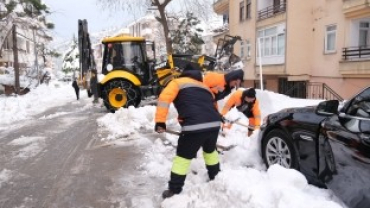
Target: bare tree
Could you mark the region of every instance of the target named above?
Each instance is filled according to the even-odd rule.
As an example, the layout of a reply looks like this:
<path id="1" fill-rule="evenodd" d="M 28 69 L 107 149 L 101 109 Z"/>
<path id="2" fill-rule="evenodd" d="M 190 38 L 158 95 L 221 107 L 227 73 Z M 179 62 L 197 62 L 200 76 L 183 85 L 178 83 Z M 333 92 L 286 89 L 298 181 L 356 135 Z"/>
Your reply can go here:
<path id="1" fill-rule="evenodd" d="M 181 9 L 185 10 L 183 11 L 194 10 L 195 7 L 199 10 L 196 14 L 201 15 L 199 16 L 205 17 L 209 12 L 202 11 L 205 5 L 211 6 L 211 0 L 96 0 L 104 9 L 114 9 L 117 11 L 121 10 L 128 12 L 133 15 L 140 13 L 147 10 L 151 6 L 155 6 L 158 10 L 159 14 L 156 18 L 161 24 L 163 27 L 167 53 L 171 55 L 173 51 L 168 22 L 168 18 L 166 13 L 166 9 L 170 2 L 175 2 L 180 4 L 185 7 Z"/>

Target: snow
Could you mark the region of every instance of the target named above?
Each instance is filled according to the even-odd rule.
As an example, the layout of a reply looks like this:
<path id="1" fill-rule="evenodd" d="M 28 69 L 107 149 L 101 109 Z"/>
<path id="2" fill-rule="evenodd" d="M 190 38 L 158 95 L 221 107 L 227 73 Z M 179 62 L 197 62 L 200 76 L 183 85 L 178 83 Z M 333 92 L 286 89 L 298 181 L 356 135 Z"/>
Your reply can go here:
<path id="1" fill-rule="evenodd" d="M 0 129 L 6 128 L 6 125 L 10 124 L 16 121 L 27 119 L 32 119 L 32 116 L 43 112 L 49 108 L 59 106 L 64 104 L 69 101 L 75 100 L 75 94 L 72 87 L 70 83 L 67 84 L 53 81 L 48 85 L 41 85 L 35 89 L 32 89 L 30 92 L 23 96 L 11 96 L 7 97 L 4 95 L 0 95 Z"/>
<path id="2" fill-rule="evenodd" d="M 160 206 L 164 208 L 173 208 L 192 207 L 196 208 L 221 207 L 253 207 L 264 208 L 287 207 L 313 207 L 338 208 L 344 206 L 330 190 L 320 189 L 308 184 L 306 179 L 301 173 L 275 165 L 266 170 L 259 151 L 258 131 L 254 132 L 251 137 L 247 137 L 247 128 L 234 124 L 223 139 L 220 135 L 219 143 L 237 144 L 237 147 L 220 155 L 221 172 L 217 176 L 215 180 L 209 182 L 201 151 L 192 162 L 189 173 L 186 179 L 183 193 L 163 201 Z M 115 114 L 107 113 L 96 120 L 99 128 L 109 133 L 106 138 L 99 138 L 103 141 L 116 142 L 117 145 L 140 145 L 146 158 L 143 163 L 139 165 L 141 172 L 152 180 L 165 181 L 169 179 L 172 160 L 176 153 L 177 136 L 164 133 L 160 134 L 153 133 L 155 106 L 146 106 L 137 108 L 119 109 Z M 70 83 L 62 83 L 54 81 L 48 85 L 42 85 L 23 96 L 0 96 L 0 129 L 4 129 L 18 121 L 32 119 L 50 119 L 57 115 L 61 115 L 67 112 L 60 112 L 46 117 L 36 118 L 34 117 L 50 108 L 67 104 L 75 100 L 75 95 Z M 317 100 L 295 99 L 268 91 L 257 90 L 257 97 L 260 102 L 263 117 L 284 108 L 319 104 Z M 25 135 L 12 141 L 7 145 L 15 145 L 23 147 L 21 152 L 13 156 L 22 158 L 30 157 L 43 149 L 44 138 L 38 137 L 29 137 Z M 167 125 L 169 129 L 178 130 L 179 126 L 176 119 L 177 115 L 176 111 L 172 105 L 168 118 Z M 140 197 L 132 200 L 137 201 L 140 207 L 154 207 L 151 198 Z M 239 118 L 241 122 L 248 124 L 248 120 L 234 109 L 227 114 L 228 119 Z M 10 179 L 12 173 L 7 169 L 0 170 L 0 185 Z M 124 183 L 126 175 L 116 179 L 118 183 Z M 224 101 L 220 101 L 219 106 L 223 105 Z M 164 183 L 163 190 L 168 185 Z M 83 96 L 82 100 L 88 98 Z"/>
<path id="3" fill-rule="evenodd" d="M 0 171 L 0 188 L 1 188 L 3 183 L 7 182 L 11 177 L 12 175 L 12 171 L 6 169 L 2 169 L 4 170 Z"/>
<path id="4" fill-rule="evenodd" d="M 0 2 L 0 11 L 7 12 L 7 9 L 4 3 L 2 2 Z"/>
<path id="5" fill-rule="evenodd" d="M 42 151 L 45 147 L 45 137 L 25 137 L 23 136 L 10 142 L 8 145 L 18 146 L 22 146 L 23 147 L 19 150 L 20 151 L 14 154 L 17 154 L 13 157 L 20 158 L 26 158 L 33 157 Z"/>
<path id="6" fill-rule="evenodd" d="M 64 60 L 62 66 L 62 70 L 74 71 L 79 69 L 80 64 L 79 61 L 79 50 L 75 41 L 73 39 L 68 50 L 66 51 L 64 55 L 63 54 Z"/>

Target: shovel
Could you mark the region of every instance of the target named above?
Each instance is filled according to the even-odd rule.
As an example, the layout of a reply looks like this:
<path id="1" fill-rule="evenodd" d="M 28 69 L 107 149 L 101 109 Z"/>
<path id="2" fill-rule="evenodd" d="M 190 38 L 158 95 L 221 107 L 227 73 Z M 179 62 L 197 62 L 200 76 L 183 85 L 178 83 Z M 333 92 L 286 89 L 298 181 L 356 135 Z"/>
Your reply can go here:
<path id="1" fill-rule="evenodd" d="M 220 145 L 216 144 L 216 148 L 222 151 L 227 151 L 235 147 L 235 145 L 227 146 Z M 166 129 L 166 133 L 172 134 L 174 135 L 178 135 L 178 137 L 181 133 L 182 132 L 174 131 L 175 130 Z"/>

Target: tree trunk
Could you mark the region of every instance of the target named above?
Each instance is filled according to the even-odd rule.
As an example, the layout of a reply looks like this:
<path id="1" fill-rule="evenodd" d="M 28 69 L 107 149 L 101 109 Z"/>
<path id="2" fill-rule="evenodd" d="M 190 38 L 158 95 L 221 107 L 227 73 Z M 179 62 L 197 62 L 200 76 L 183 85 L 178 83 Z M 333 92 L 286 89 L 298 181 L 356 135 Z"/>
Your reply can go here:
<path id="1" fill-rule="evenodd" d="M 19 78 L 19 67 L 18 56 L 17 39 L 16 25 L 13 25 L 12 33 L 13 37 L 13 52 L 14 60 L 13 65 L 15 73 L 14 72 L 15 78 L 15 87 L 14 85 L 15 93 L 18 94 L 19 94 L 20 85 Z"/>
<path id="2" fill-rule="evenodd" d="M 172 46 L 172 42 L 169 36 L 169 30 L 166 16 L 165 11 L 165 5 L 158 5 L 158 10 L 160 14 L 160 23 L 162 24 L 164 31 L 164 32 L 165 37 L 166 45 L 167 54 L 172 54 L 173 50 Z"/>

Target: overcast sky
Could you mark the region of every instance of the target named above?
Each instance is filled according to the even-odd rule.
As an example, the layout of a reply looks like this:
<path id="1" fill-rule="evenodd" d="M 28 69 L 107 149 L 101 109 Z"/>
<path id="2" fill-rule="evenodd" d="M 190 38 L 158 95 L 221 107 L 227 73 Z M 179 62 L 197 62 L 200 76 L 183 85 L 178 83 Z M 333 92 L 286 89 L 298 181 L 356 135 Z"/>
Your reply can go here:
<path id="1" fill-rule="evenodd" d="M 132 17 L 124 17 L 123 13 L 114 13 L 110 11 L 104 10 L 96 3 L 96 0 L 42 0 L 50 9 L 52 13 L 48 18 L 55 24 L 55 28 L 53 31 L 54 36 L 66 39 L 72 38 L 73 34 L 77 35 L 77 25 L 78 19 L 87 19 L 90 32 L 100 31 L 107 28 L 111 27 L 124 26 L 129 22 L 128 18 L 132 20 Z"/>
<path id="2" fill-rule="evenodd" d="M 59 42 L 60 38 L 63 40 L 72 39 L 73 34 L 77 35 L 77 27 L 78 19 L 86 19 L 88 22 L 88 26 L 89 32 L 97 32 L 114 27 L 124 27 L 135 20 L 140 18 L 143 14 L 138 11 L 133 13 L 116 12 L 102 9 L 101 5 L 97 4 L 97 0 L 42 0 L 50 9 L 51 15 L 47 17 L 55 24 L 55 28 L 52 32 L 55 42 Z M 173 0 L 168 6 L 166 10 L 168 11 L 185 12 L 185 8 L 190 6 L 186 6 L 188 0 Z M 211 7 L 213 0 L 198 0 Z M 208 11 L 204 7 L 200 7 L 201 11 Z M 191 11 L 195 12 L 196 8 L 191 8 Z"/>

